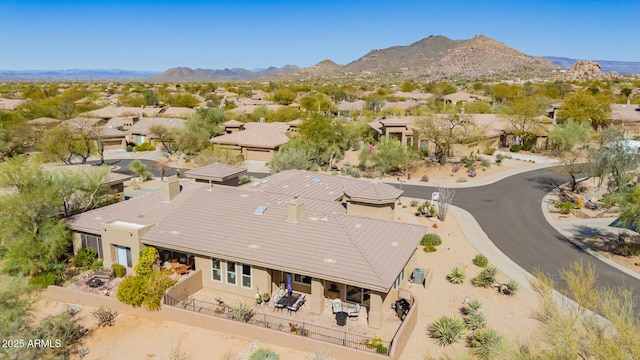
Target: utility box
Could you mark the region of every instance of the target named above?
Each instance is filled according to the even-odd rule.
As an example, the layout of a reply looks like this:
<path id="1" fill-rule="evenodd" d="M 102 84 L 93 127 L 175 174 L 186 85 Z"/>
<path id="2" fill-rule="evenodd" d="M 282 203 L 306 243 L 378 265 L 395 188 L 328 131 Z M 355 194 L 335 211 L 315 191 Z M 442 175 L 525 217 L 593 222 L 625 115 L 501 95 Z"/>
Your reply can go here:
<path id="1" fill-rule="evenodd" d="M 413 282 L 416 284 L 424 285 L 425 273 L 425 269 L 421 268 L 415 268 L 413 271 Z"/>

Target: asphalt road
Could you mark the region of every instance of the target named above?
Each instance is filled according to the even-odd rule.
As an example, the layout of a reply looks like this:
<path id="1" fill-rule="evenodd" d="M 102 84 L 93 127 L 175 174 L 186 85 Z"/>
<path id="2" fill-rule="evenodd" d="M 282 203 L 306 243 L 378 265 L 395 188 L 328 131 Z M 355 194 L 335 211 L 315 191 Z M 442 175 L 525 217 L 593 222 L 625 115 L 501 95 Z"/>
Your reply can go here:
<path id="1" fill-rule="evenodd" d="M 551 167 L 519 174 L 486 186 L 456 189 L 453 205 L 463 208 L 473 216 L 487 235 L 502 252 L 527 271 L 533 273 L 538 269 L 556 278 L 563 269 L 568 269 L 577 259 L 594 265 L 598 275 L 597 284 L 602 287 L 613 288 L 622 286 L 631 289 L 635 295 L 640 297 L 640 281 L 600 261 L 575 246 L 549 224 L 542 213 L 541 204 L 544 196 L 558 184 L 566 182 L 569 178 L 555 173 Z M 403 184 L 404 196 L 429 199 L 432 191 L 436 191 L 435 187 L 418 186 Z"/>

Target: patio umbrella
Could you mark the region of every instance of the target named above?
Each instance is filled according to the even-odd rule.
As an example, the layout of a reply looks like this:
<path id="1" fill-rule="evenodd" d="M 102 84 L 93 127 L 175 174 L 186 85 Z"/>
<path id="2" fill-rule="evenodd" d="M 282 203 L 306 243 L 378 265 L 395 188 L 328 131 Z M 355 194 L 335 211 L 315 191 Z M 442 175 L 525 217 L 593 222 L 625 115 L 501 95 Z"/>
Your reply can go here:
<path id="1" fill-rule="evenodd" d="M 291 294 L 292 292 L 291 279 L 291 275 L 289 274 L 286 275 L 287 288 L 287 292 Z"/>

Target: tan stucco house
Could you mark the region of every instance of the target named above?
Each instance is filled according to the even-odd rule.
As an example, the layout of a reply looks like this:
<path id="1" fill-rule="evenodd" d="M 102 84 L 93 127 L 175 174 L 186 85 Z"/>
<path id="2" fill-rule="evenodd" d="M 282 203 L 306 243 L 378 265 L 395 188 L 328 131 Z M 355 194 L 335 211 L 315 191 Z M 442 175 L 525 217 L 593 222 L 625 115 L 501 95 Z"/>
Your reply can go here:
<path id="1" fill-rule="evenodd" d="M 203 273 L 201 286 L 252 298 L 256 291 L 274 291 L 290 275 L 294 290 L 307 294 L 311 313 L 321 313 L 329 296 L 360 303 L 367 309 L 369 326 L 379 328 L 383 321 L 383 313 L 395 299 L 397 288 L 407 281 L 415 263 L 415 250 L 427 229 L 422 226 L 391 221 L 389 215 L 401 191 L 385 184 L 372 184 L 357 180 L 292 169 L 273 175 L 245 188 L 215 185 L 193 182 L 180 185 L 176 178 L 165 183 L 162 191 L 77 215 L 67 220 L 74 235 L 74 250 L 90 246 L 97 249 L 106 267 L 116 262 L 131 268 L 137 263 L 139 250 L 151 245 L 159 250 L 162 261 L 176 259 Z M 367 204 L 373 205 L 370 212 L 366 208 Z"/>

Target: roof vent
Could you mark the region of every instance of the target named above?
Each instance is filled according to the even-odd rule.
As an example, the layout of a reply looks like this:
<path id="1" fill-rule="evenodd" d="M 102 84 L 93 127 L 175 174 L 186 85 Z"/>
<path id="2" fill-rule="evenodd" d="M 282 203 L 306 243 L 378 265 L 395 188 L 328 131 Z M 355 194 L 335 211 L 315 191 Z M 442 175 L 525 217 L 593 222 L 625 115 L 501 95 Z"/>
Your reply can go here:
<path id="1" fill-rule="evenodd" d="M 356 224 L 355 227 L 357 229 L 361 228 L 362 225 L 360 224 Z"/>
<path id="2" fill-rule="evenodd" d="M 267 207 L 265 206 L 258 206 L 255 211 L 254 213 L 257 215 L 263 215 L 267 209 Z"/>
<path id="3" fill-rule="evenodd" d="M 393 247 L 397 247 L 399 244 L 400 243 L 393 241 L 395 242 L 392 242 L 391 246 Z"/>
<path id="4" fill-rule="evenodd" d="M 324 258 L 323 261 L 329 263 L 333 264 L 337 262 L 337 260 L 336 259 L 328 258 Z"/>
<path id="5" fill-rule="evenodd" d="M 171 235 L 176 235 L 180 234 L 180 232 L 175 230 L 173 230 L 169 232 Z"/>
<path id="6" fill-rule="evenodd" d="M 248 248 L 255 249 L 259 249 L 260 247 L 260 245 L 255 244 L 252 244 L 248 245 Z"/>

